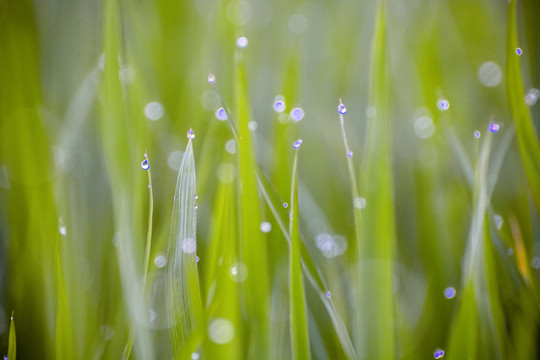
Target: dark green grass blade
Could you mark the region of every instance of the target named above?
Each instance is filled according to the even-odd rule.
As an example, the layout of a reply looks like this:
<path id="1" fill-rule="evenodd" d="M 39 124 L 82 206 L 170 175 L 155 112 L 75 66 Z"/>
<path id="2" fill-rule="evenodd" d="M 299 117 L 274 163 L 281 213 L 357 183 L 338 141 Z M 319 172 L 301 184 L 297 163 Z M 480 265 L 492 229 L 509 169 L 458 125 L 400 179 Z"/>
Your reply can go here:
<path id="1" fill-rule="evenodd" d="M 8 359 L 11 360 L 16 360 L 16 334 L 14 318 L 14 314 L 12 311 L 10 326 L 8 344 Z"/>
<path id="2" fill-rule="evenodd" d="M 290 204 L 292 217 L 289 223 L 289 231 L 291 240 L 290 245 L 289 268 L 289 299 L 290 321 L 290 328 L 292 351 L 292 359 L 311 359 L 308 328 L 306 310 L 306 303 L 301 262 L 301 245 L 302 239 L 300 238 L 299 227 L 298 195 L 297 188 L 297 170 L 298 150 L 296 150 L 293 165 L 292 174 L 291 197 Z"/>
<path id="3" fill-rule="evenodd" d="M 169 241 L 168 256 L 169 292 L 167 309 L 171 333 L 173 359 L 179 359 L 186 340 L 195 327 L 200 326 L 202 322 L 202 308 L 196 259 L 196 189 L 195 166 L 192 141 L 190 138 L 178 175 Z"/>
<path id="4" fill-rule="evenodd" d="M 267 251 L 265 243 L 259 228 L 261 222 L 259 197 L 257 188 L 256 165 L 251 135 L 248 124 L 251 119 L 251 111 L 248 90 L 248 84 L 245 64 L 242 51 L 238 50 L 236 54 L 235 75 L 235 110 L 238 120 L 239 141 L 238 145 L 240 173 L 239 183 L 240 209 L 240 235 L 241 243 L 240 247 L 241 261 L 248 267 L 249 275 L 243 285 L 243 292 L 247 315 L 251 320 L 252 327 L 248 332 L 250 336 L 250 353 L 261 359 L 267 358 L 269 354 L 269 317 L 270 301 L 269 274 L 267 262 Z"/>
<path id="5" fill-rule="evenodd" d="M 511 0 L 509 6 L 507 26 L 506 53 L 506 78 L 507 96 L 511 114 L 515 125 L 518 144 L 523 164 L 531 192 L 533 197 L 537 212 L 540 213 L 540 145 L 532 121 L 530 111 L 525 102 L 524 97 L 525 97 L 521 72 L 520 57 L 515 53 L 518 47 L 516 15 L 517 0 Z"/>
<path id="6" fill-rule="evenodd" d="M 360 194 L 365 197 L 367 206 L 364 212 L 358 250 L 358 271 L 355 277 L 355 308 L 354 335 L 356 350 L 360 359 L 395 359 L 394 331 L 393 274 L 394 250 L 396 238 L 394 217 L 391 160 L 391 132 L 390 119 L 387 113 L 389 105 L 387 98 L 388 94 L 387 83 L 386 17 L 385 1 L 380 1 L 373 41 L 370 98 L 370 106 L 376 110 L 376 115 L 368 119 L 367 148 L 360 176 Z"/>

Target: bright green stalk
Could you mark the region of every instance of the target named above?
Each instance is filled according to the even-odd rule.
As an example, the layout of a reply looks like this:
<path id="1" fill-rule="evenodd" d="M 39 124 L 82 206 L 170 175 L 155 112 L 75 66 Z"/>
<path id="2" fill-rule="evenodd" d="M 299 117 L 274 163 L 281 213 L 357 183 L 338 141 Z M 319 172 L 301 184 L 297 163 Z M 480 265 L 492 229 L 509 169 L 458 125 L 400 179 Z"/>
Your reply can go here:
<path id="1" fill-rule="evenodd" d="M 379 2 L 379 8 L 373 40 L 370 99 L 369 103 L 371 108 L 368 121 L 367 146 L 361 175 L 360 192 L 366 199 L 366 210 L 364 211 L 358 251 L 358 270 L 355 285 L 355 316 L 354 327 L 356 351 L 360 359 L 395 359 L 393 272 L 394 250 L 396 239 L 393 198 L 393 182 L 391 160 L 392 151 L 390 118 L 387 113 L 389 106 L 388 101 L 386 31 L 386 9 L 384 0 Z"/>
<path id="2" fill-rule="evenodd" d="M 10 326 L 8 345 L 8 359 L 11 360 L 16 360 L 16 335 L 14 319 L 14 312 L 12 312 Z"/>
<path id="3" fill-rule="evenodd" d="M 289 268 L 289 300 L 290 322 L 290 329 L 292 349 L 292 358 L 302 360 L 311 358 L 309 342 L 309 338 L 304 287 L 300 252 L 302 239 L 301 241 L 299 230 L 298 191 L 297 190 L 297 171 L 298 149 L 295 152 L 292 173 L 291 196 L 290 204 L 292 217 L 289 222 L 289 232 L 291 240 L 290 245 Z"/>

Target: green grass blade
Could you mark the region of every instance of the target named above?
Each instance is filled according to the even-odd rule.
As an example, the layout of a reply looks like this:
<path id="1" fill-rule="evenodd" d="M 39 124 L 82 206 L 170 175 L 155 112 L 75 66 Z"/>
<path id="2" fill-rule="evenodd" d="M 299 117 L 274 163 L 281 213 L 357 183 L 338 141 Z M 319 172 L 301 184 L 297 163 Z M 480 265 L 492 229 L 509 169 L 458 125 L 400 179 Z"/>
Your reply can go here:
<path id="1" fill-rule="evenodd" d="M 269 276 L 266 245 L 259 228 L 261 222 L 259 197 L 257 188 L 256 169 L 256 162 L 253 150 L 251 135 L 248 124 L 251 120 L 251 111 L 248 90 L 248 85 L 245 62 L 243 58 L 243 53 L 240 49 L 236 54 L 235 95 L 235 110 L 238 120 L 239 141 L 238 146 L 240 173 L 239 185 L 240 207 L 240 235 L 241 243 L 240 248 L 241 260 L 247 267 L 249 275 L 243 284 L 243 292 L 247 315 L 251 320 L 252 328 L 246 333 L 251 334 L 250 341 L 250 353 L 261 359 L 267 358 L 270 354 L 269 347 L 269 323 L 270 295 Z"/>
<path id="2" fill-rule="evenodd" d="M 167 310 L 171 329 L 172 350 L 174 359 L 179 359 L 185 341 L 194 328 L 200 325 L 202 318 L 202 306 L 197 269 L 196 256 L 196 184 L 194 156 L 190 130 L 188 134 L 189 141 L 185 153 L 178 175 L 174 203 L 169 241 L 168 254 L 169 293 Z"/>
<path id="3" fill-rule="evenodd" d="M 515 53 L 518 47 L 516 15 L 517 0 L 511 0 L 509 6 L 507 26 L 506 53 L 506 84 L 507 96 L 510 110 L 516 130 L 516 135 L 523 164 L 531 192 L 533 197 L 537 212 L 540 213 L 540 145 L 534 129 L 530 112 L 524 100 L 525 97 L 521 72 L 520 57 Z"/>
<path id="4" fill-rule="evenodd" d="M 12 312 L 10 326 L 8 344 L 8 359 L 11 360 L 16 360 L 16 334 L 14 318 L 14 312 Z"/>
<path id="5" fill-rule="evenodd" d="M 300 237 L 299 228 L 298 194 L 297 189 L 297 172 L 298 150 L 295 153 L 292 172 L 291 199 L 290 202 L 292 218 L 289 223 L 289 231 L 291 240 L 290 245 L 289 270 L 289 300 L 290 322 L 290 329 L 293 359 L 311 359 L 309 341 L 309 337 L 306 311 L 306 303 L 303 279 L 300 250 L 302 241 Z"/>
<path id="6" fill-rule="evenodd" d="M 363 216 L 358 253 L 358 275 L 356 282 L 356 317 L 354 325 L 356 350 L 360 358 L 373 359 L 395 359 L 393 281 L 393 272 L 394 250 L 396 239 L 393 201 L 391 155 L 391 132 L 390 119 L 387 113 L 389 106 L 387 99 L 387 90 L 386 12 L 385 1 L 379 1 L 378 13 L 373 41 L 370 99 L 370 106 L 376 110 L 376 115 L 369 118 L 367 137 L 367 150 L 361 170 L 360 193 L 365 197 L 367 206 Z"/>
<path id="7" fill-rule="evenodd" d="M 67 294 L 66 284 L 64 278 L 60 246 L 60 241 L 57 246 L 56 259 L 56 275 L 57 297 L 56 325 L 55 332 L 55 356 L 58 358 L 69 358 L 73 359 L 77 358 L 74 348 L 75 342 L 73 335 L 73 330 L 71 322 L 71 314 Z"/>

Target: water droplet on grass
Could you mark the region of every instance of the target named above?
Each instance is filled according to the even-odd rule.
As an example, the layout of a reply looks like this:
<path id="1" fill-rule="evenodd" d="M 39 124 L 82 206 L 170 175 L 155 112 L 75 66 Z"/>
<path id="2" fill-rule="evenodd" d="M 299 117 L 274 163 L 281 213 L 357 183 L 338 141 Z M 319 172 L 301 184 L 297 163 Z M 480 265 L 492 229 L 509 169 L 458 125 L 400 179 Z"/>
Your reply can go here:
<path id="1" fill-rule="evenodd" d="M 200 257 L 196 256 L 196 262 L 199 262 L 199 258 Z"/>
<path id="2" fill-rule="evenodd" d="M 198 204 L 195 204 L 194 207 L 195 210 L 199 209 L 198 208 Z"/>
<path id="3" fill-rule="evenodd" d="M 535 88 L 531 88 L 525 96 L 525 102 L 527 106 L 534 106 L 540 97 L 540 90 L 539 90 Z"/>
<path id="4" fill-rule="evenodd" d="M 279 95 L 275 97 L 274 102 L 273 108 L 275 112 L 282 113 L 286 108 L 285 101 L 283 97 L 284 96 Z"/>
<path id="5" fill-rule="evenodd" d="M 289 207 L 288 206 L 288 205 L 285 201 L 283 204 L 284 209 L 285 208 Z"/>
<path id="6" fill-rule="evenodd" d="M 141 163 L 141 168 L 144 170 L 148 170 L 149 168 L 149 164 L 148 159 L 144 159 Z"/>
<path id="7" fill-rule="evenodd" d="M 258 123 L 255 121 L 250 121 L 248 124 L 248 129 L 251 131 L 256 131 L 256 130 L 258 127 Z"/>
<path id="8" fill-rule="evenodd" d="M 366 207 L 367 203 L 366 199 L 362 197 L 358 197 L 354 199 L 353 202 L 354 207 L 359 209 L 363 209 Z"/>
<path id="9" fill-rule="evenodd" d="M 493 133 L 495 133 L 499 131 L 500 127 L 499 125 L 495 123 L 491 123 L 489 126 L 489 131 Z"/>
<path id="10" fill-rule="evenodd" d="M 60 227 L 59 225 L 59 232 L 62 236 L 66 236 L 67 234 L 67 230 L 65 225 L 61 225 Z"/>
<path id="11" fill-rule="evenodd" d="M 163 106 L 160 102 L 152 101 L 154 102 L 150 102 L 145 106 L 144 111 L 145 116 L 150 120 L 154 121 L 158 120 L 163 116 L 165 111 Z"/>
<path id="12" fill-rule="evenodd" d="M 209 325 L 208 332 L 209 338 L 214 342 L 218 344 L 225 344 L 231 341 L 234 337 L 235 333 L 234 326 L 228 319 L 218 318 L 211 321 Z"/>
<path id="13" fill-rule="evenodd" d="M 293 147 L 295 149 L 299 149 L 302 143 L 302 139 L 298 139 L 298 140 L 294 142 Z"/>
<path id="14" fill-rule="evenodd" d="M 494 220 L 497 230 L 501 230 L 501 229 L 503 225 L 503 219 L 500 215 L 496 214 L 495 216 L 494 214 Z"/>
<path id="15" fill-rule="evenodd" d="M 235 262 L 237 263 L 232 264 L 230 268 L 230 275 L 231 279 L 237 282 L 242 282 L 246 279 L 248 275 L 248 271 L 247 267 L 244 263 L 240 262 Z"/>
<path id="16" fill-rule="evenodd" d="M 242 36 L 237 39 L 236 44 L 238 48 L 243 49 L 247 47 L 248 45 L 248 39 L 246 37 Z"/>
<path id="17" fill-rule="evenodd" d="M 194 197 L 195 200 L 199 200 L 197 199 L 199 198 L 197 194 L 195 194 Z"/>
<path id="18" fill-rule="evenodd" d="M 434 353 L 434 358 L 437 359 L 442 358 L 444 355 L 444 350 L 438 349 L 436 349 Z"/>
<path id="19" fill-rule="evenodd" d="M 260 226 L 260 230 L 264 233 L 267 233 L 271 231 L 272 227 L 271 223 L 264 221 L 266 222 L 262 222 Z"/>
<path id="20" fill-rule="evenodd" d="M 305 114 L 302 108 L 297 107 L 293 109 L 292 109 L 290 113 L 290 117 L 294 122 L 298 122 L 302 120 L 303 119 Z"/>
<path id="21" fill-rule="evenodd" d="M 493 87 L 499 85 L 502 79 L 502 72 L 499 66 L 495 63 L 491 61 L 487 61 L 489 62 L 485 62 L 479 67 L 477 75 L 479 80 L 484 86 L 489 87 Z"/>
<path id="22" fill-rule="evenodd" d="M 227 120 L 227 114 L 224 108 L 222 107 L 218 109 L 217 109 L 215 113 L 215 116 L 218 120 L 223 121 Z"/>
<path id="23" fill-rule="evenodd" d="M 474 133 L 474 137 L 477 139 L 479 139 L 481 135 L 480 131 L 475 131 Z"/>
<path id="24" fill-rule="evenodd" d="M 196 242 L 194 238 L 188 237 L 184 239 L 182 243 L 182 249 L 184 253 L 190 254 L 195 252 L 196 248 Z"/>
<path id="25" fill-rule="evenodd" d="M 420 116 L 414 123 L 414 129 L 415 133 L 418 137 L 422 139 L 427 139 L 434 135 L 435 130 L 435 126 L 431 117 L 427 116 Z"/>
<path id="26" fill-rule="evenodd" d="M 165 267 L 167 263 L 167 259 L 165 254 L 161 252 L 155 256 L 154 263 L 156 267 L 161 268 Z"/>
<path id="27" fill-rule="evenodd" d="M 227 152 L 231 154 L 235 154 L 236 152 L 236 143 L 234 139 L 231 139 L 227 141 L 225 145 L 225 149 Z"/>
<path id="28" fill-rule="evenodd" d="M 449 102 L 445 99 L 443 98 L 439 98 L 437 102 L 437 107 L 440 111 L 444 111 L 448 110 L 450 106 Z"/>
<path id="29" fill-rule="evenodd" d="M 342 103 L 341 102 L 338 106 L 337 110 L 339 114 L 343 115 L 347 113 L 347 110 L 344 104 Z"/>
<path id="30" fill-rule="evenodd" d="M 326 295 L 327 298 L 331 298 L 331 293 L 329 292 L 327 292 Z"/>
<path id="31" fill-rule="evenodd" d="M 347 157 L 352 158 L 353 156 L 353 152 L 348 152 L 347 155 Z"/>
<path id="32" fill-rule="evenodd" d="M 518 56 L 521 56 L 523 52 L 522 53 L 522 49 L 518 47 L 515 51 Z"/>
<path id="33" fill-rule="evenodd" d="M 191 356 L 191 359 L 194 360 L 199 360 L 200 358 L 200 356 L 198 352 L 193 352 Z"/>
<path id="34" fill-rule="evenodd" d="M 187 133 L 187 138 L 190 139 L 190 140 L 195 138 L 195 135 L 192 129 L 190 129 Z"/>
<path id="35" fill-rule="evenodd" d="M 451 287 L 448 287 L 444 290 L 444 294 L 445 298 L 450 299 L 454 298 L 456 294 L 456 292 L 455 288 Z"/>
<path id="36" fill-rule="evenodd" d="M 348 245 L 344 237 L 337 235 L 333 236 L 326 233 L 322 233 L 317 235 L 316 240 L 315 238 L 316 245 L 322 253 L 326 258 L 333 258 L 343 254 L 346 250 Z"/>
<path id="37" fill-rule="evenodd" d="M 210 84 L 214 84 L 216 79 L 214 74 L 209 74 L 208 77 L 208 83 Z"/>

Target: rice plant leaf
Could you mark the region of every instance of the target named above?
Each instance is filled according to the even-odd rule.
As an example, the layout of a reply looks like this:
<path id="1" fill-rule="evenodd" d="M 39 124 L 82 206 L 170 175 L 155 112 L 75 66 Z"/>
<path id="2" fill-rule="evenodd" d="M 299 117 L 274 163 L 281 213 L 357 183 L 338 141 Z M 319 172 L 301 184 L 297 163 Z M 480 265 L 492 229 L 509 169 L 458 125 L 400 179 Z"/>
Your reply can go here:
<path id="1" fill-rule="evenodd" d="M 241 260 L 247 267 L 249 275 L 243 283 L 243 293 L 248 317 L 252 319 L 252 328 L 248 331 L 251 335 L 250 344 L 250 353 L 258 358 L 263 359 L 269 357 L 269 325 L 270 293 L 267 248 L 259 228 L 261 222 L 259 197 L 257 188 L 256 165 L 251 135 L 248 124 L 251 120 L 251 114 L 246 67 L 242 51 L 240 50 L 236 53 L 235 70 L 235 110 L 238 120 L 239 139 L 238 144 L 239 161 L 240 231 L 240 248 Z"/>
<path id="2" fill-rule="evenodd" d="M 195 165 L 192 141 L 190 137 L 179 171 L 176 187 L 168 248 L 168 260 L 169 292 L 167 300 L 167 310 L 171 331 L 172 351 L 174 359 L 179 359 L 186 339 L 196 326 L 202 325 L 202 306 L 197 269 L 196 254 L 196 181 Z"/>
<path id="3" fill-rule="evenodd" d="M 354 335 L 357 354 L 360 358 L 379 359 L 395 359 L 393 281 L 393 272 L 394 250 L 396 239 L 393 198 L 393 182 L 391 162 L 391 132 L 390 119 L 387 113 L 389 106 L 387 98 L 388 92 L 386 25 L 386 8 L 385 1 L 379 1 L 378 11 L 372 47 L 370 98 L 369 104 L 373 110 L 368 122 L 366 151 L 360 177 L 360 194 L 365 197 L 367 206 L 363 214 L 362 226 L 358 251 L 358 265 L 355 286 L 355 308 Z"/>
<path id="4" fill-rule="evenodd" d="M 525 102 L 525 97 L 521 72 L 520 59 L 516 52 L 518 47 L 516 15 L 517 0 L 511 0 L 509 6 L 507 25 L 506 54 L 506 84 L 507 96 L 510 110 L 516 130 L 516 134 L 522 161 L 537 211 L 540 214 L 540 146 L 537 135 L 534 129 L 530 112 Z"/>
<path id="5" fill-rule="evenodd" d="M 306 310 L 306 303 L 301 262 L 300 250 L 302 241 L 300 237 L 298 220 L 299 218 L 298 203 L 297 180 L 297 169 L 298 151 L 296 151 L 292 172 L 291 198 L 290 202 L 292 217 L 289 223 L 289 231 L 291 239 L 290 245 L 289 268 L 289 299 L 290 321 L 290 329 L 293 359 L 311 359 L 309 341 L 309 337 Z"/>
<path id="6" fill-rule="evenodd" d="M 8 359 L 11 360 L 16 360 L 16 334 L 14 318 L 14 312 L 12 312 L 11 318 L 9 335 L 8 344 Z"/>
<path id="7" fill-rule="evenodd" d="M 58 243 L 56 255 L 56 275 L 57 297 L 56 323 L 55 336 L 55 356 L 58 358 L 77 358 L 73 347 L 75 343 L 71 321 L 71 315 L 67 295 L 66 285 L 62 271 L 63 270 L 59 246 L 61 245 Z"/>

